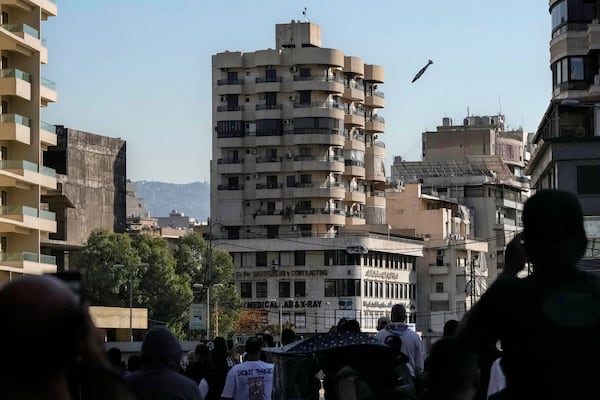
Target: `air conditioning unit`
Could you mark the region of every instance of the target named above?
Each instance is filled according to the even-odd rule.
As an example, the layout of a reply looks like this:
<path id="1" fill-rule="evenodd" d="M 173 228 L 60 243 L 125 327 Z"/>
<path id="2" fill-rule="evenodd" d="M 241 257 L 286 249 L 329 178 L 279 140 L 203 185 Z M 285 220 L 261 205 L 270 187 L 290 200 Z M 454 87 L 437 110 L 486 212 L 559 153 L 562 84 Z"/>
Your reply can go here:
<path id="1" fill-rule="evenodd" d="M 295 95 L 291 95 L 288 97 L 289 101 L 294 101 L 296 100 L 296 96 Z"/>
<path id="2" fill-rule="evenodd" d="M 251 154 L 256 155 L 257 154 L 257 150 L 255 149 L 251 149 Z"/>
<path id="3" fill-rule="evenodd" d="M 259 175 L 260 174 L 257 173 L 253 174 L 253 178 L 256 179 L 260 178 L 259 177 Z"/>
<path id="4" fill-rule="evenodd" d="M 283 119 L 283 124 L 285 125 L 289 125 L 291 124 L 291 120 L 287 119 L 285 119 L 284 121 Z"/>
<path id="5" fill-rule="evenodd" d="M 259 97 L 260 100 L 262 100 L 266 99 L 266 95 L 265 94 L 261 94 Z"/>
<path id="6" fill-rule="evenodd" d="M 220 99 L 221 102 L 226 102 L 227 100 L 228 99 L 224 96 L 221 96 Z"/>
<path id="7" fill-rule="evenodd" d="M 293 153 L 289 152 L 291 153 L 287 153 L 286 156 L 286 158 L 292 158 L 294 157 Z"/>
<path id="8" fill-rule="evenodd" d="M 291 226 L 291 231 L 296 231 L 298 230 L 298 226 L 294 225 Z"/>
<path id="9" fill-rule="evenodd" d="M 297 72 L 298 69 L 297 66 L 291 66 L 290 68 L 290 72 Z"/>

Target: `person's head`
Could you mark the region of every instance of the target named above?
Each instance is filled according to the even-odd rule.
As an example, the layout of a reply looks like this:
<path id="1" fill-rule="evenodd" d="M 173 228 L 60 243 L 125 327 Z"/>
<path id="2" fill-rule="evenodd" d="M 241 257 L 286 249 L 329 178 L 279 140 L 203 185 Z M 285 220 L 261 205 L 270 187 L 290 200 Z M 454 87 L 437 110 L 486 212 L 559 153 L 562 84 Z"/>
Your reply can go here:
<path id="1" fill-rule="evenodd" d="M 587 240 L 583 224 L 583 213 L 577 197 L 573 193 L 557 190 L 540 190 L 525 202 L 523 213 L 523 222 L 524 226 L 523 239 L 528 258 L 534 265 L 534 274 L 545 273 L 572 268 L 584 254 L 587 244 Z"/>
<path id="2" fill-rule="evenodd" d="M 181 358 L 182 360 L 182 350 L 179 342 L 170 330 L 163 326 L 152 327 L 146 334 L 141 349 L 142 364 L 144 368 L 168 367 L 175 370 L 179 369 Z"/>
<path id="3" fill-rule="evenodd" d="M 389 317 L 383 316 L 378 319 L 377 326 L 377 330 L 380 330 L 385 328 L 391 321 Z"/>
<path id="4" fill-rule="evenodd" d="M 426 378 L 425 387 L 433 399 L 473 398 L 479 383 L 479 377 L 478 358 L 476 354 L 462 349 L 459 345 L 455 337 L 443 337 L 432 345 L 428 362 L 428 368 Z"/>
<path id="5" fill-rule="evenodd" d="M 459 321 L 454 319 L 451 319 L 445 322 L 443 329 L 443 333 L 442 336 L 446 337 L 450 336 L 454 336 L 456 333 L 459 325 Z"/>
<path id="6" fill-rule="evenodd" d="M 265 347 L 274 347 L 274 337 L 270 334 L 266 333 L 262 335 L 262 340 Z"/>
<path id="7" fill-rule="evenodd" d="M 286 345 L 295 341 L 295 333 L 292 329 L 286 328 L 287 329 L 283 329 L 282 333 L 281 338 L 282 345 Z"/>
<path id="8" fill-rule="evenodd" d="M 107 356 L 110 363 L 114 368 L 120 368 L 121 366 L 122 355 L 121 350 L 115 347 L 111 347 L 107 352 Z"/>
<path id="9" fill-rule="evenodd" d="M 523 232 L 519 233 L 507 244 L 504 255 L 504 268 L 502 273 L 508 276 L 516 276 L 520 271 L 524 269 L 527 261 L 527 255 L 523 243 Z"/>
<path id="10" fill-rule="evenodd" d="M 227 351 L 227 347 L 225 338 L 218 336 L 219 337 L 215 337 L 212 342 L 213 342 L 214 348 L 213 346 L 214 349 L 223 350 Z"/>
<path id="11" fill-rule="evenodd" d="M 345 321 L 345 322 L 338 326 L 338 332 L 360 332 L 360 326 L 359 322 L 355 319 L 350 319 Z"/>
<path id="12" fill-rule="evenodd" d="M 142 365 L 142 361 L 140 356 L 138 355 L 130 355 L 127 361 L 127 367 L 128 371 L 132 372 L 136 371 L 140 369 Z"/>
<path id="13" fill-rule="evenodd" d="M 257 337 L 251 337 L 246 340 L 245 349 L 247 354 L 246 357 L 247 360 L 256 360 L 260 359 L 262 346 L 262 342 L 261 338 Z"/>
<path id="14" fill-rule="evenodd" d="M 404 305 L 400 304 L 396 304 L 392 307 L 391 312 L 391 321 L 394 322 L 405 322 L 407 317 L 406 313 L 406 309 Z"/>
<path id="15" fill-rule="evenodd" d="M 195 348 L 194 354 L 197 361 L 201 361 L 207 359 L 209 356 L 209 349 L 207 345 L 203 343 L 199 343 Z"/>
<path id="16" fill-rule="evenodd" d="M 0 289 L 0 320 L 2 324 L 0 331 L 0 386 L 5 381 L 15 385 L 29 384 L 44 385 L 64 378 L 66 371 L 76 365 L 79 348 L 84 337 L 90 333 L 91 327 L 87 324 L 86 315 L 70 288 L 63 282 L 56 278 L 48 276 L 25 276 L 9 283 Z M 105 363 L 105 351 L 101 353 Z"/>

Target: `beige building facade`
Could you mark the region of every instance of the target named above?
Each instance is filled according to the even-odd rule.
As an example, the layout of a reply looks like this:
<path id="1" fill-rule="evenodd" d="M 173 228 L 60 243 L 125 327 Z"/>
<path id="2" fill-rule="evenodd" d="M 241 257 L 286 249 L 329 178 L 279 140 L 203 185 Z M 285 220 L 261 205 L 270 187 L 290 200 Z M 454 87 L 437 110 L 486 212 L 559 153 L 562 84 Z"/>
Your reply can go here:
<path id="1" fill-rule="evenodd" d="M 56 145 L 57 139 L 55 128 L 41 120 L 41 108 L 58 99 L 54 83 L 41 76 L 41 66 L 48 61 L 48 50 L 41 34 L 42 22 L 57 14 L 57 5 L 51 0 L 24 0 L 20 1 L 0 0 L 0 54 L 1 58 L 0 81 L 1 112 L 0 119 L 0 239 L 0 284 L 23 274 L 35 274 L 57 271 L 54 257 L 40 253 L 40 242 L 56 229 L 55 215 L 47 210 L 47 205 L 41 203 L 41 198 L 47 191 L 56 189 L 57 184 L 54 170 L 44 167 L 42 153 L 50 146 Z"/>
<path id="2" fill-rule="evenodd" d="M 380 86 L 385 80 L 382 66 L 364 63 L 361 58 L 345 55 L 341 50 L 321 47 L 321 28 L 313 23 L 293 21 L 275 26 L 276 48 L 246 53 L 226 51 L 213 56 L 213 118 L 211 176 L 211 237 L 217 238 L 215 245 L 226 249 L 233 255 L 236 268 L 236 283 L 248 308 L 258 308 L 267 312 L 271 324 L 291 314 L 300 332 L 322 332 L 341 316 L 360 318 L 364 325 L 374 329 L 373 319 L 388 312 L 392 302 L 401 299 L 414 310 L 416 276 L 413 259 L 421 254 L 422 241 L 411 238 L 389 238 L 387 226 L 384 234 L 368 233 L 385 223 L 385 144 L 378 139 L 384 132 L 385 122 L 380 112 L 385 105 Z M 397 269 L 388 273 L 372 272 L 374 282 L 367 283 L 365 267 Z M 356 228 L 360 233 L 348 234 L 349 227 Z"/>
<path id="3" fill-rule="evenodd" d="M 422 333 L 428 351 L 431 344 L 442 335 L 444 324 L 451 319 L 460 320 L 487 288 L 488 271 L 486 261 L 488 242 L 474 237 L 474 228 L 472 221 L 474 210 L 453 200 L 423 193 L 421 183 L 408 183 L 386 191 L 388 223 L 395 228 L 412 229 L 415 236 L 424 237 L 423 257 L 416 260 L 418 313 L 416 320 L 416 329 Z"/>

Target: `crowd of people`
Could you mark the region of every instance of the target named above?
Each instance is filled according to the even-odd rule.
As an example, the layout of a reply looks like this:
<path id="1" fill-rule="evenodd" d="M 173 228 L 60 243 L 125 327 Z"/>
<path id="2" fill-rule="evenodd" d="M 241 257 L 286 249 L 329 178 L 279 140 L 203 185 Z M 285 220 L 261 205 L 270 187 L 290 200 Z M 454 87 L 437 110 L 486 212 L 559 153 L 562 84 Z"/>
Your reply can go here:
<path id="1" fill-rule="evenodd" d="M 504 271 L 461 321 L 447 321 L 441 338 L 435 342 L 425 359 L 421 338 L 406 322 L 406 310 L 402 304 L 393 305 L 389 316 L 379 319 L 376 336 L 361 333 L 358 321 L 342 319 L 331 331 L 340 343 L 344 336 L 367 337 L 364 352 L 359 345 L 321 350 L 301 357 L 273 350 L 273 336 L 266 334 L 249 337 L 240 355 L 220 337 L 207 344 L 199 342 L 185 367 L 181 362 L 183 354 L 178 340 L 165 326 L 154 327 L 145 334 L 140 356 L 130 356 L 126 366 L 117 348 L 105 350 L 87 311 L 64 283 L 50 276 L 27 276 L 11 282 L 0 289 L 0 347 L 0 397 L 4 399 L 60 400 L 81 399 L 195 400 L 199 399 L 268 400 L 337 400 L 419 399 L 423 400 L 594 399 L 599 397 L 594 379 L 600 371 L 600 279 L 576 267 L 587 246 L 582 212 L 577 198 L 570 193 L 554 190 L 537 191 L 526 203 L 523 212 L 524 230 L 507 246 Z M 302 342 L 291 329 L 281 332 L 284 350 Z M 534 266 L 527 277 L 518 276 L 527 263 Z"/>

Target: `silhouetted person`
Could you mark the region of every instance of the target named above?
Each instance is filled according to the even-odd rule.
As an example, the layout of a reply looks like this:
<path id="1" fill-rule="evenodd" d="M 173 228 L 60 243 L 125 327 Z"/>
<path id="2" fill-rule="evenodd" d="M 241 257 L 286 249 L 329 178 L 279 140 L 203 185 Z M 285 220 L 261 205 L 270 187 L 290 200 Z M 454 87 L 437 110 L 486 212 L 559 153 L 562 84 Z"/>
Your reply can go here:
<path id="1" fill-rule="evenodd" d="M 424 387 L 423 392 L 420 398 L 423 400 L 469 400 L 474 398 L 479 382 L 479 372 L 477 355 L 458 346 L 457 338 L 451 336 L 444 336 L 433 344 L 431 350 L 428 360 L 428 369 L 424 379 Z"/>
<path id="2" fill-rule="evenodd" d="M 107 360 L 101 337 L 90 318 L 86 306 L 80 305 L 77 297 L 65 283 L 51 276 L 25 276 L 8 283 L 0 289 L 0 320 L 2 324 L 0 331 L 0 398 L 5 399 L 50 400 L 89 399 L 129 399 L 133 398 Z"/>
<path id="3" fill-rule="evenodd" d="M 361 332 L 359 322 L 355 319 L 351 319 L 347 320 L 343 320 L 343 322 L 342 323 L 338 325 L 337 331 L 340 332 Z"/>
<path id="4" fill-rule="evenodd" d="M 171 331 L 160 325 L 149 330 L 146 334 L 141 348 L 142 368 L 128 375 L 124 379 L 134 394 L 141 400 L 201 400 L 200 393 L 196 382 L 178 372 L 182 355 L 182 350 L 180 344 Z"/>
<path id="5" fill-rule="evenodd" d="M 212 368 L 207 371 L 204 378 L 201 382 L 201 391 L 206 394 L 204 398 L 206 400 L 219 400 L 221 397 L 222 391 L 225 384 L 225 379 L 228 372 L 235 363 L 228 353 L 226 341 L 223 337 L 216 337 L 213 341 L 214 348 L 210 353 Z"/>
<path id="6" fill-rule="evenodd" d="M 406 323 L 407 316 L 405 307 L 401 304 L 396 304 L 392 307 L 391 316 L 392 322 L 377 333 L 376 337 L 381 343 L 385 344 L 388 336 L 393 335 L 398 335 L 401 339 L 402 345 L 401 350 L 409 359 L 408 366 L 410 373 L 413 378 L 418 378 L 423 369 L 423 365 L 422 342 L 420 337 L 417 333 L 410 329 Z"/>
<path id="7" fill-rule="evenodd" d="M 442 336 L 445 337 L 454 336 L 456 333 L 459 325 L 459 321 L 454 319 L 450 319 L 444 324 Z"/>
<path id="8" fill-rule="evenodd" d="M 122 358 L 122 354 L 121 350 L 115 347 L 111 347 L 107 352 L 107 357 L 111 365 L 119 374 L 124 375 L 126 371 L 123 367 Z"/>
<path id="9" fill-rule="evenodd" d="M 533 263 L 533 275 L 523 279 L 502 279 L 495 282 L 467 315 L 459 328 L 458 337 L 464 347 L 475 351 L 491 365 L 497 341 L 501 341 L 503 352 L 503 368 L 506 375 L 506 389 L 498 395 L 513 399 L 589 399 L 599 397 L 596 381 L 600 368 L 600 279 L 578 269 L 576 265 L 585 252 L 587 240 L 583 226 L 582 210 L 577 199 L 572 193 L 555 190 L 543 190 L 538 192 L 525 203 L 523 214 L 524 229 L 523 238 L 528 260 Z"/>
<path id="10" fill-rule="evenodd" d="M 377 325 L 376 329 L 379 331 L 386 327 L 391 321 L 389 317 L 383 316 L 378 319 Z"/>
<path id="11" fill-rule="evenodd" d="M 129 372 L 133 372 L 136 371 L 141 368 L 142 363 L 141 361 L 141 357 L 138 355 L 130 355 L 127 361 L 127 368 Z"/>
<path id="12" fill-rule="evenodd" d="M 209 370 L 213 368 L 210 358 L 210 354 L 209 349 L 207 345 L 203 343 L 199 343 L 195 348 L 194 355 L 194 361 L 189 364 L 185 371 L 185 375 L 192 379 L 197 383 L 201 381 Z"/>
<path id="13" fill-rule="evenodd" d="M 287 328 L 282 330 L 281 341 L 283 346 L 294 342 L 296 337 L 295 332 L 291 329 Z"/>

